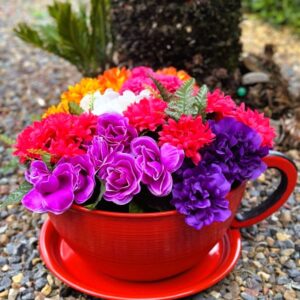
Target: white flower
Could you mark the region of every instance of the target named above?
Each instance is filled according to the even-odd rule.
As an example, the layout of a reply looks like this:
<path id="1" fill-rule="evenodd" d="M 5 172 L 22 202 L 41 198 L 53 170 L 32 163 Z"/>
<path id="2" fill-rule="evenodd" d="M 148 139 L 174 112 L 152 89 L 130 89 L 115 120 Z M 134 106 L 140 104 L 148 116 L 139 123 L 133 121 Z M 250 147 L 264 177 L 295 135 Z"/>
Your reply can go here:
<path id="1" fill-rule="evenodd" d="M 116 92 L 111 89 L 106 89 L 103 95 L 98 91 L 94 93 L 85 95 L 82 99 L 80 103 L 80 107 L 86 112 L 91 112 L 96 115 L 100 115 L 104 113 L 110 113 L 114 112 L 122 114 L 127 108 L 127 107 L 133 103 L 138 103 L 141 99 L 150 97 L 150 90 L 145 90 L 141 91 L 137 96 L 131 91 L 125 90 L 122 95 Z"/>

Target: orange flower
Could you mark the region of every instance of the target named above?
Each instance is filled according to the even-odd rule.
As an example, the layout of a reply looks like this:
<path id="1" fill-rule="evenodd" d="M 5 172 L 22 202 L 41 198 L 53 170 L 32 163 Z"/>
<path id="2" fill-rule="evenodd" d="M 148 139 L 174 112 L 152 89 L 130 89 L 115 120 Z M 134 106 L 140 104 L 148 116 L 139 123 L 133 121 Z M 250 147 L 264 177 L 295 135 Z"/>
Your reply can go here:
<path id="1" fill-rule="evenodd" d="M 69 86 L 67 91 L 62 94 L 61 97 L 62 102 L 66 101 L 67 103 L 70 102 L 74 102 L 78 104 L 79 104 L 81 100 L 85 95 L 89 93 L 93 93 L 99 90 L 101 90 L 101 88 L 100 84 L 97 79 L 91 78 L 82 78 L 81 81 L 73 86 Z"/>
<path id="2" fill-rule="evenodd" d="M 102 93 L 108 88 L 110 88 L 117 92 L 120 90 L 123 84 L 128 78 L 130 76 L 131 72 L 124 67 L 123 68 L 119 68 L 115 67 L 117 68 L 112 68 L 107 70 L 101 75 L 98 77 L 98 81 L 100 86 L 100 92 Z"/>
<path id="3" fill-rule="evenodd" d="M 191 76 L 189 74 L 182 70 L 177 71 L 177 69 L 173 67 L 167 67 L 169 68 L 164 68 L 157 71 L 156 73 L 161 74 L 177 76 L 180 80 L 185 81 L 191 78 Z"/>
<path id="4" fill-rule="evenodd" d="M 48 108 L 46 112 L 43 114 L 42 118 L 45 118 L 50 115 L 60 113 L 69 113 L 69 110 L 68 101 L 61 101 L 58 105 L 54 105 Z"/>

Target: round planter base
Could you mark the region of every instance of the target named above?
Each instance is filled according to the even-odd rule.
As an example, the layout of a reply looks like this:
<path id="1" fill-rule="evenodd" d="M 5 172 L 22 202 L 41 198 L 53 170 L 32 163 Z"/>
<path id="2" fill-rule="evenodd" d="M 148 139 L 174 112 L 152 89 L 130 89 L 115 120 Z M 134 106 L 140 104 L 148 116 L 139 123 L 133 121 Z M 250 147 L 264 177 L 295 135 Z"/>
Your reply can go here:
<path id="1" fill-rule="evenodd" d="M 164 280 L 149 282 L 137 282 L 117 280 L 90 268 L 85 262 L 83 257 L 78 256 L 64 241 L 58 234 L 48 219 L 43 226 L 40 237 L 40 254 L 48 269 L 59 279 L 69 286 L 79 291 L 87 294 L 93 296 L 106 299 L 139 299 L 150 300 L 176 299 L 189 296 L 200 292 L 212 286 L 221 280 L 233 269 L 239 258 L 241 247 L 241 239 L 239 230 L 233 229 L 228 230 L 223 239 L 214 246 L 205 259 L 204 258 L 200 264 L 186 272 L 176 276 Z"/>

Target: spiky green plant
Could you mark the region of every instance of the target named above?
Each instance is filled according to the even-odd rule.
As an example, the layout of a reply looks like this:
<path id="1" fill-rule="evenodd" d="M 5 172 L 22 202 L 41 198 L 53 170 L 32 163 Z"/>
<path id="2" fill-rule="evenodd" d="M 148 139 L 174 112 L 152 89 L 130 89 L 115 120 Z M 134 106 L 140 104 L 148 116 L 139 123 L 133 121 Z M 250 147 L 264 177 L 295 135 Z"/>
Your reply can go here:
<path id="1" fill-rule="evenodd" d="M 54 1 L 48 8 L 48 12 L 54 22 L 46 25 L 31 26 L 25 23 L 19 23 L 13 30 L 20 39 L 37 47 L 52 53 L 65 59 L 76 66 L 79 71 L 85 76 L 95 76 L 105 69 L 111 63 L 113 47 L 113 38 L 111 33 L 110 10 L 110 0 L 90 0 L 91 2 L 89 15 L 86 6 L 80 5 L 78 13 L 74 10 L 69 2 L 62 2 Z"/>

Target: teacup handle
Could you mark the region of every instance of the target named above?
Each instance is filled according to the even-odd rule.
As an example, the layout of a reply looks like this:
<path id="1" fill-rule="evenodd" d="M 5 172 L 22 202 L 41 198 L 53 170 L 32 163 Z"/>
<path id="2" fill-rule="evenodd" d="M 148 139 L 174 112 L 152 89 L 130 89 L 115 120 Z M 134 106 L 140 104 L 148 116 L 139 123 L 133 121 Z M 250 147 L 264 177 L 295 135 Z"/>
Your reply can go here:
<path id="1" fill-rule="evenodd" d="M 297 181 L 297 168 L 293 161 L 283 154 L 279 152 L 275 151 L 270 151 L 269 155 L 263 159 L 269 168 L 273 168 L 279 170 L 281 176 L 281 180 L 279 185 L 275 191 L 262 203 L 249 211 L 242 213 L 238 213 L 235 217 L 231 225 L 234 228 L 238 228 L 250 226 L 259 222 L 268 217 L 273 213 L 279 209 L 287 200 L 292 193 L 296 185 Z"/>

